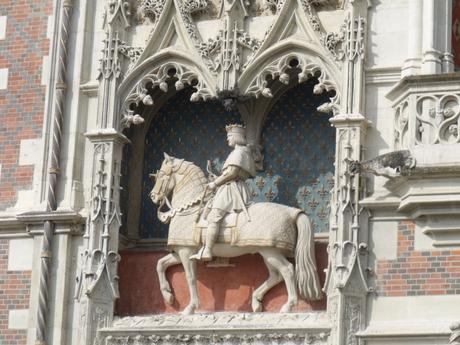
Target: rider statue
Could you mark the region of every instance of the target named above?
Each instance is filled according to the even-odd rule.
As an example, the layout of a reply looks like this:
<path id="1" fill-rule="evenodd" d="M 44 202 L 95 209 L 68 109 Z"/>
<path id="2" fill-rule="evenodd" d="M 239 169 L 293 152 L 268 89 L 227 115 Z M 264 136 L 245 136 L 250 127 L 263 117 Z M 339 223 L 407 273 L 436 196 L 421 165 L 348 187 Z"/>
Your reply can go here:
<path id="1" fill-rule="evenodd" d="M 245 180 L 256 175 L 254 160 L 250 149 L 247 144 L 245 128 L 241 125 L 235 124 L 226 126 L 228 144 L 233 150 L 229 155 L 222 169 L 222 174 L 213 181 L 208 184 L 207 188 L 212 191 L 216 191 L 214 197 L 210 200 L 206 206 L 209 212 L 206 218 L 208 222 L 204 244 L 197 254 L 190 256 L 191 259 L 207 261 L 212 260 L 212 249 L 218 235 L 220 224 L 226 215 L 233 212 L 245 212 L 248 217 L 247 208 L 250 203 L 250 192 Z"/>

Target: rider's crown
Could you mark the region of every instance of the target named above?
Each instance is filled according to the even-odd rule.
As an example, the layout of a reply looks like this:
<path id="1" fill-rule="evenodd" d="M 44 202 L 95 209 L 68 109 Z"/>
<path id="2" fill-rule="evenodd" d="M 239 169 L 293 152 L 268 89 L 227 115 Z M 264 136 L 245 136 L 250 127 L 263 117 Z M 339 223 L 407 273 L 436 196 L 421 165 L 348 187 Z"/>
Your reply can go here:
<path id="1" fill-rule="evenodd" d="M 245 126 L 244 126 L 240 124 L 230 124 L 232 125 L 227 125 L 226 128 L 227 133 L 236 133 L 244 135 L 246 134 L 246 130 Z"/>

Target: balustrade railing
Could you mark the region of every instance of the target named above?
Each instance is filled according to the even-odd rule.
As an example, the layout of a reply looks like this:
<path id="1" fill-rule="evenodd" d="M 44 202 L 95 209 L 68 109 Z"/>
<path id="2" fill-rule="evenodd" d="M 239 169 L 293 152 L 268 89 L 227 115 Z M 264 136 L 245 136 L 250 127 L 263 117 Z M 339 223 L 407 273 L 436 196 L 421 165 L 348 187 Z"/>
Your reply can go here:
<path id="1" fill-rule="evenodd" d="M 388 98 L 393 101 L 394 117 L 394 150 L 408 149 L 413 152 L 417 152 L 423 156 L 422 161 L 430 165 L 460 163 L 460 73 L 450 73 L 452 74 L 429 75 L 414 76 L 405 78 L 390 91 Z"/>

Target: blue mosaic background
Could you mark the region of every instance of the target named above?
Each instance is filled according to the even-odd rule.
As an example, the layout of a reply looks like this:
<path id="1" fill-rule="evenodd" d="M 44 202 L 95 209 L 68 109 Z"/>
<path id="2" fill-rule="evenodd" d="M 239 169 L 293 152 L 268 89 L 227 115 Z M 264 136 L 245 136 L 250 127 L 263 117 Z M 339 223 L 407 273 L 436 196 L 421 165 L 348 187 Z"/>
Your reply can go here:
<path id="1" fill-rule="evenodd" d="M 249 183 L 256 201 L 271 201 L 301 208 L 310 216 L 316 232 L 327 232 L 329 228 L 330 200 L 330 192 L 333 187 L 333 179 L 335 148 L 335 129 L 330 126 L 328 115 L 316 111 L 317 106 L 328 101 L 327 95 L 313 95 L 314 80 L 308 82 L 301 84 L 284 93 L 269 113 L 264 124 L 262 135 L 262 144 L 264 148 L 264 171 Z"/>
<path id="2" fill-rule="evenodd" d="M 333 180 L 335 144 L 335 131 L 329 124 L 327 115 L 317 112 L 316 107 L 328 100 L 327 95 L 312 95 L 313 82 L 308 82 L 291 89 L 283 95 L 268 114 L 262 134 L 262 142 L 264 149 L 264 171 L 248 182 L 255 201 L 271 201 L 301 208 L 311 217 L 315 232 L 325 232 L 329 229 L 330 191 L 333 187 Z M 189 102 L 191 90 L 184 90 L 169 101 L 156 116 L 153 120 L 145 142 L 143 189 L 140 224 L 140 238 L 166 238 L 168 227 L 158 221 L 156 215 L 157 208 L 151 201 L 148 195 L 153 187 L 148 175 L 159 168 L 163 160 L 163 152 L 194 162 L 205 171 L 206 161 L 211 158 L 217 172 L 230 151 L 226 142 L 225 124 L 241 122 L 238 113 L 227 113 L 220 103 L 193 103 Z"/>

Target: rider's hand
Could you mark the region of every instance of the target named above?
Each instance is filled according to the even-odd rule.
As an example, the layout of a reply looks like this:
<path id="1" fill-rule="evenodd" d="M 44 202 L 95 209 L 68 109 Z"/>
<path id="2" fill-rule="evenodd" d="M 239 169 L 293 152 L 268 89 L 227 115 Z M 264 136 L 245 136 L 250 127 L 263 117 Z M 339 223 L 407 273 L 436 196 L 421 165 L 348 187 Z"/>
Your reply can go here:
<path id="1" fill-rule="evenodd" d="M 213 182 L 211 182 L 207 185 L 208 189 L 209 189 L 213 191 L 217 188 L 216 184 Z"/>

